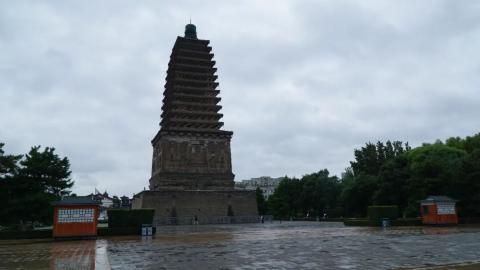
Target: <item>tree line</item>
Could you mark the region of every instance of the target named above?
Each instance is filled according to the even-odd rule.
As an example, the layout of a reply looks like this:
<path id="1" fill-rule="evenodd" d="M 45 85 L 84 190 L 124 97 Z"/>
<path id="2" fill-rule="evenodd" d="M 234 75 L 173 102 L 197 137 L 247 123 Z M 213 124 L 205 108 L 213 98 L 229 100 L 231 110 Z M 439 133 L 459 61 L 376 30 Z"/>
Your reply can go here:
<path id="1" fill-rule="evenodd" d="M 71 177 L 70 163 L 67 157 L 62 158 L 55 153 L 55 148 L 47 147 L 42 149 L 41 146 L 32 147 L 30 151 L 24 155 L 17 155 L 5 154 L 3 148 L 5 144 L 0 142 L 0 225 L 21 224 L 29 222 L 38 222 L 51 225 L 53 212 L 51 202 L 60 199 L 62 196 L 70 194 L 70 189 L 74 183 Z"/>
<path id="2" fill-rule="evenodd" d="M 433 143 L 426 143 L 413 149 L 406 143 L 398 141 L 391 141 L 372 143 L 367 143 L 359 149 L 354 149 L 354 159 L 340 177 L 330 175 L 326 168 L 315 173 L 305 175 L 299 179 L 295 178 L 284 177 L 273 194 L 266 201 L 257 196 L 260 214 L 271 214 L 278 218 L 322 216 L 326 214 L 330 217 L 365 217 L 368 205 L 397 205 L 403 217 L 415 217 L 419 215 L 419 201 L 430 195 L 446 195 L 458 200 L 457 206 L 460 216 L 469 217 L 480 217 L 480 133 L 473 136 L 448 138 L 445 142 L 438 140 Z"/>

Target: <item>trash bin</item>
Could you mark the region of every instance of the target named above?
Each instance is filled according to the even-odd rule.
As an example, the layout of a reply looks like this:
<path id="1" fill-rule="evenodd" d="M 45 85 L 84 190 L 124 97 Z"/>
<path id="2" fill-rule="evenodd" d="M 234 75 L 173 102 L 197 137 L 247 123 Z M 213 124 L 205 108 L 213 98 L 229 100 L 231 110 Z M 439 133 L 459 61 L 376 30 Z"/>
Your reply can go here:
<path id="1" fill-rule="evenodd" d="M 382 227 L 389 227 L 390 225 L 390 220 L 387 218 L 383 218 L 381 221 Z"/>
<path id="2" fill-rule="evenodd" d="M 153 233 L 152 224 L 142 224 L 142 236 L 151 236 Z"/>

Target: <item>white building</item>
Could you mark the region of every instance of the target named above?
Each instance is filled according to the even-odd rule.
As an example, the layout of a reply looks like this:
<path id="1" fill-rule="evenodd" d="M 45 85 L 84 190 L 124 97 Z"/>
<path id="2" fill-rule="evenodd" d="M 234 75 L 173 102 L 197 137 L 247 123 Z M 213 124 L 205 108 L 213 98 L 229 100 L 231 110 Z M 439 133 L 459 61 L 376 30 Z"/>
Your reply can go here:
<path id="1" fill-rule="evenodd" d="M 96 188 L 95 190 L 95 194 L 90 194 L 91 198 L 96 201 L 100 203 L 101 203 L 100 208 L 99 218 L 98 219 L 102 221 L 107 220 L 108 220 L 107 212 L 107 208 L 108 209 L 113 207 L 113 198 L 110 197 L 106 190 L 102 195 Z"/>
<path id="2" fill-rule="evenodd" d="M 273 194 L 276 188 L 280 182 L 283 178 L 283 177 L 274 178 L 267 176 L 261 176 L 263 177 L 253 178 L 248 180 L 244 180 L 235 183 L 235 187 L 237 188 L 251 190 L 255 190 L 258 188 L 257 187 L 261 189 L 266 200 L 267 198 Z"/>

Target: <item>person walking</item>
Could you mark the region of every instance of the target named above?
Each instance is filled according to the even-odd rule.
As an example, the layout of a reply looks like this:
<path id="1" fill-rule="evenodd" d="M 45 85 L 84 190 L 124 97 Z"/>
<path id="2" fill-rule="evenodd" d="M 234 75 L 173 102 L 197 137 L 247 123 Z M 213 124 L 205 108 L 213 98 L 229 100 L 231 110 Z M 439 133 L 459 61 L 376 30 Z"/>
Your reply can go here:
<path id="1" fill-rule="evenodd" d="M 198 219 L 197 215 L 194 215 L 194 225 L 198 225 L 199 223 L 198 224 Z"/>

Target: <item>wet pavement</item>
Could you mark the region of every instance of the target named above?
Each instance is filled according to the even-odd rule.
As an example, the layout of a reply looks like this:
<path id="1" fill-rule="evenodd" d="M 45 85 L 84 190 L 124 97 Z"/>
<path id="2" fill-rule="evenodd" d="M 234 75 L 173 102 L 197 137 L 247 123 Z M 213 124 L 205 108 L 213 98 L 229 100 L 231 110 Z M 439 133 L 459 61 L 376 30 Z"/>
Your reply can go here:
<path id="1" fill-rule="evenodd" d="M 96 240 L 68 241 L 34 240 L 0 241 L 0 269 L 383 269 L 424 267 L 439 265 L 480 262 L 480 227 L 404 227 L 386 228 L 345 227 L 342 223 L 308 222 L 275 222 L 263 224 L 182 226 L 159 227 L 156 236 L 147 238 L 138 236 L 100 238 Z"/>

